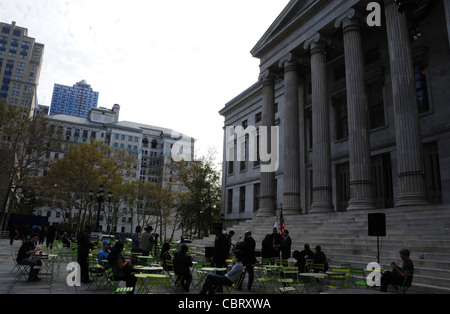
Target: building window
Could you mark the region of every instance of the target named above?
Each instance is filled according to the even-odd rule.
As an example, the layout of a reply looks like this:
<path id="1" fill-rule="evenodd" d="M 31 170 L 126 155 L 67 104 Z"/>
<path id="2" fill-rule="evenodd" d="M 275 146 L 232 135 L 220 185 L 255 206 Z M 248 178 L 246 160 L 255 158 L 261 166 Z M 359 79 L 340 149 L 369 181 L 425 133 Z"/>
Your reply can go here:
<path id="1" fill-rule="evenodd" d="M 257 184 L 254 184 L 253 204 L 253 209 L 255 213 L 259 208 L 260 189 L 260 183 L 255 183 Z"/>
<path id="2" fill-rule="evenodd" d="M 428 196 L 430 203 L 435 204 L 442 203 L 442 191 L 440 171 L 440 167 L 438 147 L 437 142 L 432 142 L 423 145 L 424 164 L 425 170 L 425 177 Z"/>
<path id="3" fill-rule="evenodd" d="M 233 201 L 233 191 L 232 189 L 228 189 L 227 192 L 227 213 L 232 213 Z"/>
<path id="4" fill-rule="evenodd" d="M 336 179 L 337 183 L 336 186 L 337 202 L 336 206 L 338 211 L 345 211 L 348 206 L 348 202 L 350 198 L 349 164 L 347 162 L 342 164 L 336 165 Z"/>
<path id="5" fill-rule="evenodd" d="M 333 105 L 335 110 L 336 130 L 336 138 L 337 140 L 344 139 L 348 137 L 348 122 L 347 109 L 346 96 L 347 95 L 343 94 L 338 96 L 333 97 Z"/>
<path id="6" fill-rule="evenodd" d="M 375 82 L 367 86 L 369 111 L 370 127 L 372 129 L 383 126 L 385 125 L 384 110 L 383 84 L 380 82 Z"/>
<path id="7" fill-rule="evenodd" d="M 418 105 L 418 112 L 423 113 L 429 111 L 430 107 L 429 106 L 428 92 L 427 88 L 426 75 L 427 70 L 425 65 L 422 61 L 418 63 L 414 64 L 414 72 L 415 80 L 416 94 Z"/>
<path id="8" fill-rule="evenodd" d="M 239 212 L 245 212 L 245 196 L 246 188 L 245 186 L 241 186 L 240 188 L 239 201 Z"/>
<path id="9" fill-rule="evenodd" d="M 255 123 L 257 123 L 261 121 L 261 115 L 262 115 L 260 111 L 259 113 L 255 114 Z"/>

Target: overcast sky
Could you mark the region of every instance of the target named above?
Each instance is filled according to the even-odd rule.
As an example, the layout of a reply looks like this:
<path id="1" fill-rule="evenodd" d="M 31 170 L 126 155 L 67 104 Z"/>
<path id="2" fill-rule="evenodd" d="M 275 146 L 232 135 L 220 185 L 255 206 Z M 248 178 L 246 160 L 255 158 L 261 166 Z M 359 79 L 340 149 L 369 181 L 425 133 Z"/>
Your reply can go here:
<path id="1" fill-rule="evenodd" d="M 196 138 L 200 156 L 209 148 L 214 148 L 218 151 L 217 160 L 222 161 L 223 119 L 218 112 L 230 100 L 256 82 L 259 74 L 259 61 L 251 56 L 250 51 L 290 0 L 88 0 L 2 0 L 0 4 L 0 21 L 8 23 L 15 21 L 17 26 L 28 28 L 28 36 L 45 45 L 43 65 L 40 76 L 38 92 L 38 103 L 50 106 L 54 83 L 71 86 L 84 79 L 94 90 L 99 92 L 99 106 L 110 108 L 116 103 L 121 106 L 120 120 L 136 122 L 169 128 Z"/>

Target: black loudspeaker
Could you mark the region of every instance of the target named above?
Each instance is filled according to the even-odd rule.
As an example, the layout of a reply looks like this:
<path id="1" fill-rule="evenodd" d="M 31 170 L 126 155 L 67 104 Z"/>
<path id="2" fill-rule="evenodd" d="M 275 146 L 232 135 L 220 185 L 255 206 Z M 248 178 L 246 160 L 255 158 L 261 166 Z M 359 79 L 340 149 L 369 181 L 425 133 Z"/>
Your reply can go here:
<path id="1" fill-rule="evenodd" d="M 369 213 L 368 216 L 368 235 L 371 236 L 386 236 L 386 229 L 385 214 L 383 213 Z"/>
<path id="2" fill-rule="evenodd" d="M 214 247 L 205 247 L 205 258 L 212 258 L 214 254 Z"/>

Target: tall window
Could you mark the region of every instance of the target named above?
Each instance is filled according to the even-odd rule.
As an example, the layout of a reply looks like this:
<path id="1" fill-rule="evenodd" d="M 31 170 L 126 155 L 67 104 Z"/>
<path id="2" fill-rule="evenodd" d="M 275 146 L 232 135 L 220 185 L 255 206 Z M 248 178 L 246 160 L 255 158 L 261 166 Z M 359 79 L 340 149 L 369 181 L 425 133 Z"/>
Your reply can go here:
<path id="1" fill-rule="evenodd" d="M 260 189 L 260 183 L 256 183 L 257 184 L 254 184 L 253 202 L 253 209 L 255 213 L 259 208 Z"/>
<path id="2" fill-rule="evenodd" d="M 227 192 L 227 213 L 232 213 L 233 201 L 233 189 L 228 189 Z"/>
<path id="3" fill-rule="evenodd" d="M 385 125 L 384 108 L 383 85 L 383 83 L 379 81 L 375 81 L 367 86 L 368 101 L 369 109 L 370 128 L 372 129 L 383 126 Z"/>
<path id="4" fill-rule="evenodd" d="M 336 129 L 336 138 L 337 140 L 347 138 L 348 136 L 348 122 L 347 109 L 346 96 L 347 95 L 343 94 L 342 95 L 338 95 L 334 97 L 333 98 L 333 103 L 335 111 Z"/>
<path id="5" fill-rule="evenodd" d="M 437 142 L 432 142 L 423 145 L 424 164 L 425 170 L 425 176 L 428 195 L 430 203 L 435 204 L 442 203 L 442 191 L 440 171 L 439 155 Z"/>
<path id="6" fill-rule="evenodd" d="M 239 199 L 239 212 L 245 212 L 245 194 L 246 188 L 245 186 L 241 186 L 240 188 Z"/>
<path id="7" fill-rule="evenodd" d="M 429 111 L 430 108 L 429 105 L 428 93 L 426 79 L 426 73 L 427 71 L 426 66 L 423 62 L 419 62 L 414 64 L 414 72 L 415 80 L 416 94 L 418 105 L 418 112 L 421 113 Z"/>

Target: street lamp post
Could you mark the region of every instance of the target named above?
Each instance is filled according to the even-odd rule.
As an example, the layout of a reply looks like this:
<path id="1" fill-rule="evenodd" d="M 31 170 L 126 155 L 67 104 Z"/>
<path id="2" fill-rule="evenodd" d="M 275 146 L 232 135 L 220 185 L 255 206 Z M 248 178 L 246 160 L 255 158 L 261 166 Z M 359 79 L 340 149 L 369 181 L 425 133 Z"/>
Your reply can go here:
<path id="1" fill-rule="evenodd" d="M 104 191 L 103 186 L 100 186 L 97 195 L 98 208 L 97 215 L 95 232 L 100 232 L 100 226 L 99 221 L 100 215 L 101 205 L 104 200 Z"/>

